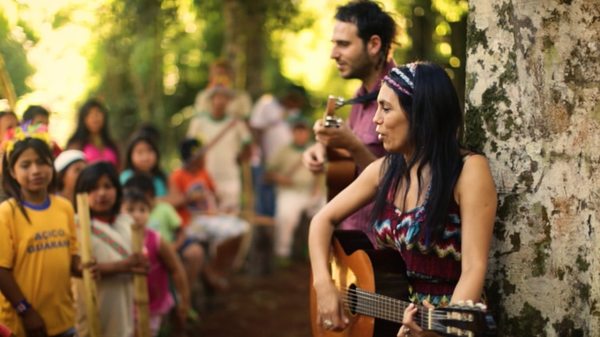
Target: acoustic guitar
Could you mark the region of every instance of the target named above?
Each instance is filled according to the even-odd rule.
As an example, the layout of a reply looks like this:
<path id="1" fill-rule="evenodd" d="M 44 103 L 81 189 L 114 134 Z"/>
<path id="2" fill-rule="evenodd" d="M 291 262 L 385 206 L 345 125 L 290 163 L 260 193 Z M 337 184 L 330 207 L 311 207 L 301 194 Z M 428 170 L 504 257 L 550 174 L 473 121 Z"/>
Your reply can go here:
<path id="1" fill-rule="evenodd" d="M 314 289 L 311 289 L 310 299 L 311 315 L 311 325 L 313 337 L 385 337 L 396 336 L 401 324 L 404 311 L 408 306 L 408 285 L 404 263 L 398 252 L 390 249 L 375 250 L 366 235 L 360 231 L 349 231 L 335 230 L 333 240 L 333 251 L 331 263 L 331 270 L 334 283 L 341 292 L 344 305 L 344 311 L 350 322 L 346 329 L 338 332 L 324 329 L 317 320 L 316 295 Z M 434 332 L 441 336 L 450 336 L 489 337 L 496 336 L 496 328 L 493 318 L 480 306 L 453 306 L 431 309 L 419 305 L 415 320 L 423 329 Z"/>
<path id="2" fill-rule="evenodd" d="M 357 167 L 352 157 L 347 150 L 327 147 L 326 152 L 327 162 L 325 168 L 325 172 L 327 192 L 327 200 L 331 200 L 334 197 L 352 182 L 356 178 Z M 324 115 L 323 122 L 325 127 L 339 127 L 340 120 L 335 115 L 335 111 L 337 107 L 342 106 L 338 103 L 340 99 L 330 95 L 328 99 Z"/>

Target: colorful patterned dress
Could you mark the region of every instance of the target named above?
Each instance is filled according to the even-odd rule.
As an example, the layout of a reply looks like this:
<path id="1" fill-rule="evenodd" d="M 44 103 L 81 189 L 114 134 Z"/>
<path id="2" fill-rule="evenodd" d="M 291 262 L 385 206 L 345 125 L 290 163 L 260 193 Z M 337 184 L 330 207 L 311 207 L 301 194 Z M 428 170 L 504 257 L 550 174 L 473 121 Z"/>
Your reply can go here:
<path id="1" fill-rule="evenodd" d="M 455 287 L 460 277 L 461 271 L 461 224 L 458 205 L 452 200 L 445 223 L 442 238 L 433 243 L 429 250 L 425 250 L 425 239 L 419 236 L 420 231 L 424 230 L 426 197 L 424 204 L 411 210 L 403 212 L 394 206 L 392 202 L 388 202 L 381 217 L 375 222 L 374 227 L 377 237 L 377 242 L 379 246 L 398 250 L 406 264 L 407 275 L 410 286 L 410 302 L 421 303 L 426 299 L 435 306 L 443 306 L 449 303 Z"/>

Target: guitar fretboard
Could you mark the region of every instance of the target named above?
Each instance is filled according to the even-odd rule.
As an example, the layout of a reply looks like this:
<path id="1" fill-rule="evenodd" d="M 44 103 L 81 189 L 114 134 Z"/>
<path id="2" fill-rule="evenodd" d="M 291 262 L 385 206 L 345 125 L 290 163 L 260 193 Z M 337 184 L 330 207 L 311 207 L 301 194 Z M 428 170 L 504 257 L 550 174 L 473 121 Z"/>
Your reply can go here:
<path id="1" fill-rule="evenodd" d="M 346 292 L 344 299 L 345 304 L 350 312 L 394 322 L 401 324 L 403 319 L 403 315 L 410 302 L 400 300 L 386 296 L 370 292 L 357 288 L 349 288 Z M 446 318 L 445 314 L 436 312 L 435 310 L 431 310 L 422 306 L 418 306 L 418 310 L 413 319 L 423 328 L 438 331 L 446 331 L 445 327 L 436 320 Z"/>

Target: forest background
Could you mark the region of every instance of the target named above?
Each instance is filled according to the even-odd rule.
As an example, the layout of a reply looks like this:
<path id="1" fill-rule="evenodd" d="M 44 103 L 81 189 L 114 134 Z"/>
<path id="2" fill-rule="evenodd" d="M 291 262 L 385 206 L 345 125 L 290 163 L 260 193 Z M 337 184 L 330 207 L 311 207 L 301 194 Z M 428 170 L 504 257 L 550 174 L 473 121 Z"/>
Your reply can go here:
<path id="1" fill-rule="evenodd" d="M 600 337 L 600 248 L 600 174 L 600 40 L 600 3 L 596 0 L 468 0 L 384 0 L 384 7 L 395 15 L 401 31 L 394 57 L 398 64 L 424 58 L 442 64 L 454 80 L 460 96 L 465 98 L 465 132 L 467 145 L 484 151 L 489 159 L 500 197 L 489 264 L 487 291 L 491 311 L 495 313 L 501 336 Z M 183 136 L 195 96 L 207 83 L 208 64 L 222 56 L 235 65 L 237 88 L 247 90 L 255 99 L 265 92 L 277 93 L 289 83 L 305 86 L 311 101 L 305 113 L 315 118 L 321 115 L 327 94 L 351 96 L 358 82 L 341 80 L 329 55 L 335 7 L 347 1 L 299 0 L 70 0 L 0 0 L 0 53 L 6 64 L 0 62 L 0 84 L 10 77 L 17 97 L 16 111 L 19 116 L 29 104 L 43 104 L 52 111 L 51 132 L 61 145 L 73 128 L 77 106 L 90 96 L 100 97 L 110 109 L 113 136 L 123 143 L 141 122 L 152 122 L 163 132 L 162 153 L 172 159 L 176 142 Z M 177 162 L 169 159 L 164 168 L 171 169 Z M 1 96 L 12 91 L 4 85 Z"/>
<path id="2" fill-rule="evenodd" d="M 235 86 L 248 91 L 254 100 L 264 93 L 277 94 L 289 84 L 303 85 L 310 97 L 305 113 L 314 117 L 320 115 L 328 94 L 350 97 L 358 85 L 358 81 L 344 81 L 339 77 L 333 61 L 329 58 L 335 8 L 347 1 L 295 0 L 106 0 L 97 1 L 76 0 L 0 0 L 0 54 L 4 59 L 3 73 L 10 78 L 17 99 L 15 111 L 19 116 L 29 104 L 43 105 L 52 112 L 50 131 L 62 146 L 74 127 L 78 106 L 89 97 L 100 97 L 110 109 L 111 132 L 116 139 L 123 141 L 143 122 L 153 122 L 163 134 L 162 151 L 172 160 L 176 143 L 184 135 L 187 122 L 194 112 L 191 108 L 197 93 L 206 86 L 209 64 L 219 58 L 227 58 L 234 66 L 236 75 Z M 445 66 L 463 98 L 464 94 L 467 0 L 386 0 L 381 3 L 397 20 L 400 30 L 394 54 L 397 63 L 421 59 L 434 61 Z M 0 97 L 7 98 L 10 88 L 3 88 Z M 166 168 L 172 167 L 177 161 L 169 161 Z"/>

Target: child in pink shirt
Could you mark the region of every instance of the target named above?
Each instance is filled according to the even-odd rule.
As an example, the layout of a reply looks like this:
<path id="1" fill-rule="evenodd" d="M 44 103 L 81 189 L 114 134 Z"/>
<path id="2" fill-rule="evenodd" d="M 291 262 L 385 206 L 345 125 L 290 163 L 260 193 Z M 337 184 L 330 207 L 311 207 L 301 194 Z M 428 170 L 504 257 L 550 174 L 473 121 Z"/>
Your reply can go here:
<path id="1" fill-rule="evenodd" d="M 176 303 L 169 289 L 169 275 L 172 275 L 173 281 L 177 294 L 177 315 L 181 325 L 185 324 L 190 304 L 190 294 L 184 269 L 175 251 L 169 243 L 161 238 L 158 232 L 146 227 L 152 206 L 151 202 L 144 193 L 136 189 L 125 189 L 122 201 L 122 212 L 131 215 L 136 225 L 145 227 L 144 249 L 150 265 L 147 277 L 147 281 L 149 296 L 150 321 L 152 336 L 156 336 L 159 331 L 163 317 L 167 315 Z"/>

